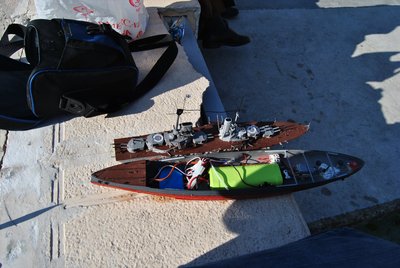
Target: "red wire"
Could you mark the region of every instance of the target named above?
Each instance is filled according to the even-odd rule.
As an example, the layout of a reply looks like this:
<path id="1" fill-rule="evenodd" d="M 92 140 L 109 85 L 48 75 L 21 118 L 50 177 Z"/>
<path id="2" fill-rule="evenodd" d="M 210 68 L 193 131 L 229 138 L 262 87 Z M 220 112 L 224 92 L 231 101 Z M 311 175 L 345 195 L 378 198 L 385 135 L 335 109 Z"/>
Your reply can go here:
<path id="1" fill-rule="evenodd" d="M 177 162 L 171 169 L 169 173 L 163 178 L 153 179 L 160 182 L 166 179 L 171 176 L 172 173 L 175 169 L 178 164 Z"/>

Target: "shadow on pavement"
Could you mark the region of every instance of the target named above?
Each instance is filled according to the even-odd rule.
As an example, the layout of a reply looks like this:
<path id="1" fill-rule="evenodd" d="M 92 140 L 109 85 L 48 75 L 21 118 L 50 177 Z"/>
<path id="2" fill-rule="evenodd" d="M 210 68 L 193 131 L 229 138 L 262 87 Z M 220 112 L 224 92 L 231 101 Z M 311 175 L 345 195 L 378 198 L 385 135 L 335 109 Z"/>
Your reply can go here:
<path id="1" fill-rule="evenodd" d="M 399 198 L 397 161 L 400 151 L 397 138 L 400 134 L 400 106 L 397 101 L 400 97 L 397 86 L 400 82 L 400 59 L 399 26 L 400 6 L 381 7 L 256 10 L 241 10 L 238 18 L 229 21 L 229 25 L 236 31 L 251 38 L 251 43 L 241 47 L 224 47 L 217 49 L 202 50 L 225 108 L 229 109 L 236 108 L 243 97 L 241 120 L 285 120 L 289 119 L 299 122 L 312 122 L 309 133 L 285 146 L 289 148 L 330 150 L 357 156 L 364 160 L 366 164 L 364 170 L 345 182 L 340 182 L 316 189 L 294 194 L 307 222 L 393 200 Z"/>

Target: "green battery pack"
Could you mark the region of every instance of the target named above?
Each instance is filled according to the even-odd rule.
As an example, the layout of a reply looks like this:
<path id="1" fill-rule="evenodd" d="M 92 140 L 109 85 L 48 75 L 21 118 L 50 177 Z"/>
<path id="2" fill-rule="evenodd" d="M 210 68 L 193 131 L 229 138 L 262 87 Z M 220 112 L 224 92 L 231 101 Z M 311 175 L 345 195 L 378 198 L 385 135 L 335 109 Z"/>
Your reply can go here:
<path id="1" fill-rule="evenodd" d="M 256 164 L 237 166 L 231 166 L 211 167 L 209 170 L 210 188 L 215 190 L 232 189 L 239 189 L 252 188 L 252 186 L 257 187 L 264 184 L 275 185 L 281 185 L 283 182 L 283 178 L 278 164 L 274 163 L 275 164 Z"/>

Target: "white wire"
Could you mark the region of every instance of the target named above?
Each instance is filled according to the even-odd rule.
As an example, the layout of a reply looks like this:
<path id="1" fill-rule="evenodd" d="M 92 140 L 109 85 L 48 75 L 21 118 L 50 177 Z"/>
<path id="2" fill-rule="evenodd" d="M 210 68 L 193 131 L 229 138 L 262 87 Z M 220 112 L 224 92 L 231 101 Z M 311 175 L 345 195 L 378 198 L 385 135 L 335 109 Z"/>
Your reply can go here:
<path id="1" fill-rule="evenodd" d="M 223 160 L 209 159 L 210 162 L 224 163 L 229 162 L 227 160 Z"/>
<path id="2" fill-rule="evenodd" d="M 190 163 L 197 159 L 201 160 L 201 158 L 200 157 L 197 157 L 193 158 L 186 163 L 185 170 L 186 172 L 187 167 L 189 164 Z"/>
<path id="3" fill-rule="evenodd" d="M 167 167 L 170 167 L 175 169 L 185 176 L 185 178 L 187 182 L 187 188 L 189 189 L 193 189 L 195 185 L 192 185 L 194 182 L 197 183 L 198 177 L 194 178 L 189 178 L 193 175 L 193 171 L 192 167 L 187 168 L 189 164 L 196 160 L 198 160 L 202 161 L 202 157 L 195 157 L 186 162 L 186 163 L 184 171 L 180 170 L 179 168 L 175 167 L 172 165 L 167 165 L 162 167 L 154 178 L 157 178 L 160 174 L 163 169 Z M 216 170 L 212 162 L 221 163 L 226 163 L 227 161 L 212 159 L 208 159 L 210 163 L 211 167 L 211 168 L 216 175 L 221 184 L 223 185 L 226 190 L 229 190 L 229 188 L 220 176 Z"/>
<path id="4" fill-rule="evenodd" d="M 220 177 L 213 164 L 210 162 L 211 168 L 216 175 L 218 179 L 223 185 L 226 190 L 229 190 L 229 188 L 225 183 L 221 177 Z"/>

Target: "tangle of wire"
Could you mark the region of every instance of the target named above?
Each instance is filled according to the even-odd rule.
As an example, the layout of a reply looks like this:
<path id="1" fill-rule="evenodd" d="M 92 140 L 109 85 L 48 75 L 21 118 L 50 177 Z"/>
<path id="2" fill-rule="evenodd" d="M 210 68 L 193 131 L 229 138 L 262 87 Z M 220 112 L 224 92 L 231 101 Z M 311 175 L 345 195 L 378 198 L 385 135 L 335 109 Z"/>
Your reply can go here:
<path id="1" fill-rule="evenodd" d="M 153 180 L 159 182 L 163 181 L 167 179 L 172 175 L 173 171 L 176 171 L 180 173 L 184 176 L 185 176 L 186 182 L 186 188 L 191 189 L 197 188 L 197 183 L 199 180 L 208 182 L 208 180 L 199 175 L 198 176 L 192 177 L 194 170 L 190 169 L 198 162 L 194 163 L 192 162 L 197 161 L 208 161 L 212 167 L 215 167 L 211 164 L 214 163 L 226 163 L 226 160 L 221 160 L 209 158 L 205 158 L 203 159 L 199 157 L 195 157 L 186 162 L 184 169 L 184 171 L 177 167 L 180 165 L 184 163 L 182 162 L 176 163 L 173 165 L 166 165 L 160 168 L 156 175 L 154 176 Z M 163 170 L 167 168 L 171 168 L 168 174 L 162 178 L 158 178 Z"/>
<path id="2" fill-rule="evenodd" d="M 231 166 L 234 168 L 243 184 L 253 188 L 259 188 L 259 186 L 250 184 L 244 180 L 240 172 L 237 168 L 231 161 L 223 160 L 212 158 L 205 158 L 195 157 L 186 162 L 184 169 L 184 171 L 177 167 L 185 162 L 176 163 L 173 165 L 166 165 L 159 169 L 158 173 L 154 176 L 153 180 L 160 182 L 165 180 L 169 178 L 172 174 L 174 170 L 180 173 L 185 177 L 186 181 L 186 189 L 197 189 L 198 184 L 198 180 L 208 182 L 208 180 L 203 177 L 199 175 L 194 177 L 192 177 L 194 170 L 190 169 L 198 162 L 194 163 L 192 162 L 197 161 L 208 161 L 212 169 L 215 169 L 213 163 L 230 164 L 227 166 Z M 243 154 L 243 160 L 239 162 L 246 165 L 250 160 L 256 163 L 260 163 L 258 160 L 252 159 L 251 155 L 247 154 Z M 166 168 L 171 168 L 168 174 L 162 178 L 158 178 L 162 171 Z M 224 186 L 227 191 L 229 188 L 221 178 L 218 175 L 217 177 L 221 182 Z"/>

